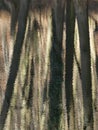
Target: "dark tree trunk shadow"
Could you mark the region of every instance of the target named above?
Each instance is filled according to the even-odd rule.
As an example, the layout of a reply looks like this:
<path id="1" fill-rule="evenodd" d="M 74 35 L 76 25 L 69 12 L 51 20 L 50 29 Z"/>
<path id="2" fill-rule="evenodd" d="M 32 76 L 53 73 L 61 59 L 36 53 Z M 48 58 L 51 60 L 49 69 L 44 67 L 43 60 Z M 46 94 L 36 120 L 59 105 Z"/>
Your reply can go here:
<path id="1" fill-rule="evenodd" d="M 73 129 L 74 130 L 74 122 L 75 124 L 74 120 L 75 122 L 74 118 L 75 114 L 74 116 L 74 106 L 73 91 L 73 84 L 72 86 L 73 82 L 73 56 L 75 55 L 74 42 L 74 37 L 75 21 L 75 17 L 74 8 L 72 0 L 67 0 L 66 18 L 66 55 L 65 59 L 66 57 L 65 61 L 66 59 L 65 75 L 65 85 L 66 101 L 67 111 L 68 127 L 69 129 Z"/>
<path id="2" fill-rule="evenodd" d="M 89 129 L 92 130 L 93 128 L 93 115 L 92 98 L 92 90 L 91 73 L 91 63 L 90 50 L 89 33 L 88 16 L 88 12 L 87 7 L 88 9 L 87 1 L 84 2 L 84 6 L 82 5 L 82 1 L 80 2 L 77 0 L 74 1 L 75 8 L 77 19 L 78 26 L 79 32 L 80 49 L 81 67 L 81 78 L 82 86 L 83 102 L 83 129 L 85 130 Z"/>
<path id="3" fill-rule="evenodd" d="M 98 80 L 98 55 L 96 58 L 96 66 L 97 78 Z"/>
<path id="4" fill-rule="evenodd" d="M 49 130 L 59 130 L 60 120 L 62 112 L 62 89 L 63 73 L 63 69 L 62 52 L 62 41 L 58 41 L 58 39 L 56 33 L 56 26 L 54 14 L 53 13 L 52 20 L 53 28 L 52 33 L 53 31 L 52 40 L 52 45 L 50 55 L 50 74 L 49 91 L 49 102 L 50 100 L 49 105 L 49 121 L 48 123 L 49 127 L 48 125 Z"/>
<path id="5" fill-rule="evenodd" d="M 24 36 L 26 28 L 27 17 L 28 13 L 29 2 L 30 1 L 26 0 L 25 3 L 21 3 L 20 10 L 19 18 L 18 23 L 18 30 L 15 44 L 13 54 L 12 61 L 10 69 L 10 71 L 6 87 L 5 97 L 1 111 L 0 118 L 0 130 L 3 130 L 7 116 L 9 109 L 10 105 L 13 92 L 14 89 L 14 85 L 18 70 L 20 61 L 21 52 L 23 44 Z M 23 2 L 22 0 L 21 2 Z"/>
<path id="6" fill-rule="evenodd" d="M 95 28 L 94 35 L 95 45 L 96 57 L 96 67 L 97 77 L 98 79 L 98 23 L 96 21 L 95 23 Z"/>
<path id="7" fill-rule="evenodd" d="M 31 63 L 30 76 L 30 83 L 29 87 L 30 85 L 29 89 L 29 93 L 27 101 L 27 107 L 32 108 L 33 100 L 33 82 L 34 72 L 34 68 L 33 57 Z"/>

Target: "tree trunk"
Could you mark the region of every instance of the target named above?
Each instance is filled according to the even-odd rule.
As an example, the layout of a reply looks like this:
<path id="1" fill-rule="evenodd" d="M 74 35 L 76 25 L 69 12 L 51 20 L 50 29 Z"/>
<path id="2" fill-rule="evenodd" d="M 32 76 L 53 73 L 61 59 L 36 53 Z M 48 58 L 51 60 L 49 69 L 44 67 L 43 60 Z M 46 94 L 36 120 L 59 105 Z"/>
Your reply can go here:
<path id="1" fill-rule="evenodd" d="M 88 12 L 87 3 L 88 5 L 87 1 L 82 0 L 81 2 L 77 0 L 74 0 L 75 9 L 77 17 L 79 31 L 80 45 L 81 61 L 81 73 L 82 83 L 83 99 L 83 100 L 84 117 L 83 118 L 84 122 L 83 126 L 84 130 L 92 130 L 93 128 L 93 117 L 92 100 L 92 90 L 91 86 L 92 88 L 91 79 L 91 67 L 90 50 L 89 34 L 88 17 Z"/>
<path id="2" fill-rule="evenodd" d="M 12 61 L 10 69 L 10 71 L 6 87 L 5 97 L 2 108 L 0 116 L 0 130 L 3 130 L 7 116 L 8 111 L 10 106 L 12 96 L 14 87 L 14 85 L 16 78 L 19 66 L 21 51 L 23 43 L 25 32 L 27 20 L 28 11 L 29 3 L 28 5 L 29 1 L 27 0 L 23 0 L 21 1 L 20 12 L 19 17 L 18 30 L 17 34 L 16 41 L 14 48 L 13 54 Z M 23 13 L 24 11 L 24 15 Z"/>
<path id="3" fill-rule="evenodd" d="M 57 130 L 62 129 L 62 124 L 60 124 L 62 119 L 61 120 L 62 110 L 62 90 L 63 74 L 63 69 L 62 52 L 62 46 L 63 32 L 63 28 L 64 14 L 65 4 L 63 0 L 62 1 L 58 0 L 57 0 L 52 12 L 52 29 L 53 27 L 52 34 L 52 46 L 50 54 L 50 77 L 49 92 L 49 96 L 50 100 L 49 105 L 49 130 Z"/>
<path id="4" fill-rule="evenodd" d="M 73 87 L 72 83 L 73 77 L 73 60 L 74 44 L 74 36 L 75 20 L 75 16 L 73 2 L 72 0 L 67 0 L 66 21 L 66 58 L 65 56 L 66 60 L 65 58 L 66 64 L 65 62 L 66 67 L 65 72 L 66 73 L 65 76 L 65 85 L 66 89 L 65 87 L 66 95 L 66 104 L 67 108 L 68 120 L 68 124 L 69 130 L 73 130 L 75 129 L 74 126 L 75 121 L 74 116 L 75 116 L 74 113 L 74 107 L 73 92 Z"/>

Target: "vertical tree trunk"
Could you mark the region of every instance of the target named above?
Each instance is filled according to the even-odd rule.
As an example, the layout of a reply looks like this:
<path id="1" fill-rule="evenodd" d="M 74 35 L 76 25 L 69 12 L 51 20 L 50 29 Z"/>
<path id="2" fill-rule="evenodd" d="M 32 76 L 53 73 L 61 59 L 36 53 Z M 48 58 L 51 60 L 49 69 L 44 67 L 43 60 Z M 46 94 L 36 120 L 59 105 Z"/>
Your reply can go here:
<path id="1" fill-rule="evenodd" d="M 66 94 L 66 102 L 68 118 L 68 127 L 70 130 L 74 129 L 73 130 L 75 129 L 74 124 L 75 123 L 74 120 L 75 120 L 74 117 L 75 116 L 74 113 L 74 107 L 73 92 L 73 88 L 72 84 L 73 76 L 73 60 L 74 44 L 74 36 L 75 20 L 75 16 L 73 2 L 72 0 L 67 0 L 66 21 L 66 58 L 65 56 L 66 60 L 65 58 L 66 64 L 66 71 L 65 80 L 65 84 L 66 90 L 65 88 Z"/>
<path id="2" fill-rule="evenodd" d="M 67 100 L 66 103 L 67 108 L 68 120 L 68 124 L 69 130 L 73 130 L 75 129 L 74 126 L 74 108 L 73 93 L 73 89 L 72 84 L 73 76 L 72 78 L 73 74 L 73 59 L 74 43 L 74 36 L 75 20 L 75 16 L 73 2 L 72 0 L 67 0 L 66 21 L 66 58 L 65 56 L 66 60 L 65 58 L 66 63 L 65 82 L 66 100 Z"/>
<path id="3" fill-rule="evenodd" d="M 10 69 L 10 71 L 6 87 L 5 97 L 1 112 L 0 117 L 0 130 L 3 130 L 5 123 L 7 115 L 10 105 L 13 92 L 15 80 L 17 75 L 17 73 L 19 66 L 21 51 L 23 43 L 25 31 L 26 29 L 26 25 L 28 12 L 29 2 L 28 0 L 22 0 L 21 2 L 20 11 L 18 25 L 18 30 L 17 34 L 16 41 L 14 48 L 13 54 L 12 61 Z"/>
<path id="4" fill-rule="evenodd" d="M 49 130 L 58 130 L 63 128 L 60 128 L 61 123 L 62 107 L 62 89 L 63 73 L 63 69 L 62 52 L 62 46 L 63 30 L 64 13 L 65 6 L 64 1 L 57 0 L 54 9 L 53 7 L 52 18 L 52 25 L 53 29 L 52 32 L 53 30 L 52 34 L 53 32 L 52 41 L 52 46 L 50 54 L 50 77 L 49 92 L 49 96 L 50 100 L 49 105 Z"/>
<path id="5" fill-rule="evenodd" d="M 88 19 L 88 15 L 87 0 L 86 1 L 82 0 L 83 1 L 74 0 L 75 9 L 77 17 L 78 24 L 79 30 L 80 45 L 81 61 L 81 73 L 82 83 L 83 99 L 84 118 L 83 116 L 84 124 L 84 126 L 83 124 L 84 130 L 92 130 L 93 128 L 93 117 L 92 100 L 92 90 L 91 85 L 92 87 L 91 82 L 91 67 L 90 50 L 89 33 Z"/>

